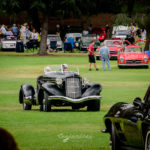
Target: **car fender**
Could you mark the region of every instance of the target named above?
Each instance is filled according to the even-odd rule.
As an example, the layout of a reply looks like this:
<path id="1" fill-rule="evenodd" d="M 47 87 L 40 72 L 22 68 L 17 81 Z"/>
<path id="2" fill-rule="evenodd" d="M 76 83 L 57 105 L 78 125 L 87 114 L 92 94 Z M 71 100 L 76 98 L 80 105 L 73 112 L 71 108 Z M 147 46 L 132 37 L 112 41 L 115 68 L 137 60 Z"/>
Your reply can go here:
<path id="1" fill-rule="evenodd" d="M 94 83 L 90 85 L 89 88 L 88 87 L 82 95 L 82 97 L 91 96 L 96 95 L 100 95 L 101 89 L 102 91 L 102 86 L 101 85 L 97 83 Z"/>
<path id="2" fill-rule="evenodd" d="M 42 86 L 43 90 L 49 93 L 49 95 L 55 95 L 60 96 L 64 96 L 64 93 L 60 90 L 56 84 L 52 83 L 46 83 L 42 84 Z"/>
<path id="3" fill-rule="evenodd" d="M 23 98 L 25 98 L 23 97 L 28 98 L 32 100 L 34 99 L 35 91 L 33 86 L 29 84 L 25 84 L 21 86 L 19 94 L 19 102 L 22 103 L 23 103 Z"/>

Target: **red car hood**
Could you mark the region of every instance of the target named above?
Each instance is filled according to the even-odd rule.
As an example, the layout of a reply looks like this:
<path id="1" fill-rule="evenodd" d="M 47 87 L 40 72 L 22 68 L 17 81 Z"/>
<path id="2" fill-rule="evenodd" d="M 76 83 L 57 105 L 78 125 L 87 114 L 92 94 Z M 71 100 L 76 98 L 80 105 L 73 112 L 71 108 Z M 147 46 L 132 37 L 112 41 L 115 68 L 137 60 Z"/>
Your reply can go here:
<path id="1" fill-rule="evenodd" d="M 124 57 L 125 60 L 142 60 L 144 57 L 145 56 L 147 55 L 143 53 L 130 52 L 128 53 L 124 53 L 120 54 L 120 57 Z"/>
<path id="2" fill-rule="evenodd" d="M 109 51 L 117 51 L 122 49 L 122 47 L 108 47 Z"/>

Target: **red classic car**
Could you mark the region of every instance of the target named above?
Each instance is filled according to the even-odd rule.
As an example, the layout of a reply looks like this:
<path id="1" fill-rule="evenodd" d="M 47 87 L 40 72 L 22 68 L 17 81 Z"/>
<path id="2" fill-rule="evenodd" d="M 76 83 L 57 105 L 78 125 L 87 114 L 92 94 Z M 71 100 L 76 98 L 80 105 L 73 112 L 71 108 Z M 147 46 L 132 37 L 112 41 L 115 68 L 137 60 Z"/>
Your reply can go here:
<path id="1" fill-rule="evenodd" d="M 104 45 L 108 47 L 110 54 L 111 58 L 116 58 L 117 60 L 118 52 L 123 51 L 123 46 L 124 48 L 123 43 L 123 41 L 121 40 L 105 40 L 104 43 Z"/>
<path id="2" fill-rule="evenodd" d="M 149 58 L 147 54 L 143 52 L 141 47 L 139 46 L 134 45 L 130 45 L 125 47 L 124 46 L 123 52 L 121 52 L 118 56 L 118 67 L 121 68 L 125 66 L 143 66 L 147 68 L 149 67 Z"/>
<path id="3" fill-rule="evenodd" d="M 105 28 L 98 27 L 94 27 L 92 32 L 93 34 L 97 34 L 98 36 L 99 41 L 104 41 L 106 38 L 106 33 Z"/>

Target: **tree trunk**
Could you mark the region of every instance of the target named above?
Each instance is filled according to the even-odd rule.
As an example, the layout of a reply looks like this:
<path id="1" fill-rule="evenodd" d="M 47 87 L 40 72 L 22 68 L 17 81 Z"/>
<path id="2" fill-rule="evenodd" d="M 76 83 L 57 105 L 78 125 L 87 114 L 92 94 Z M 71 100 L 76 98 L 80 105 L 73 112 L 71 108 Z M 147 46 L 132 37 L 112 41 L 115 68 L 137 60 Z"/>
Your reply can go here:
<path id="1" fill-rule="evenodd" d="M 41 34 L 41 40 L 40 45 L 40 49 L 38 54 L 41 55 L 47 55 L 47 41 L 48 27 L 48 15 L 45 14 L 42 25 Z"/>
<path id="2" fill-rule="evenodd" d="M 146 41 L 144 50 L 149 50 L 150 38 L 150 29 L 146 29 Z"/>
<path id="3" fill-rule="evenodd" d="M 37 8 L 32 8 L 34 9 L 29 9 L 28 12 L 29 19 L 30 17 L 33 22 L 33 27 L 39 32 L 40 32 L 40 28 L 41 26 L 38 14 L 38 12 Z M 29 8 L 30 8 L 30 7 L 29 6 Z"/>

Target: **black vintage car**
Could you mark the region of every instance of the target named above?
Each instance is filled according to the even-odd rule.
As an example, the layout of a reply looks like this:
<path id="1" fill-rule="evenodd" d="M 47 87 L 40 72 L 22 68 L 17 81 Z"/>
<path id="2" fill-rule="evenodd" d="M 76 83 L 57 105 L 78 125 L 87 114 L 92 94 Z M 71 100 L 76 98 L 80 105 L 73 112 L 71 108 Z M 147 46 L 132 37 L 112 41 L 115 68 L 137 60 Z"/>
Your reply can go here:
<path id="1" fill-rule="evenodd" d="M 134 149 L 143 150 L 150 150 L 150 85 L 144 97 L 143 101 L 138 97 L 133 100 L 133 104 L 130 104 L 121 102 L 117 103 L 111 107 L 108 113 L 104 116 L 104 120 L 106 128 L 106 129 L 101 131 L 105 133 L 110 133 L 110 145 L 112 150 L 122 150 L 126 149 L 130 150 Z"/>
<path id="2" fill-rule="evenodd" d="M 74 71 L 73 67 L 69 66 L 69 69 L 67 64 L 62 64 L 64 65 L 56 65 L 46 66 L 44 70 L 45 74 L 38 77 L 37 80 L 37 89 L 35 90 L 33 86 L 29 84 L 27 84 L 21 85 L 19 96 L 19 102 L 23 105 L 23 109 L 26 110 L 31 110 L 32 105 L 40 105 L 40 110 L 47 111 L 45 112 L 51 111 L 51 107 L 54 106 L 72 106 L 72 109 L 78 109 L 87 106 L 87 110 L 90 111 L 99 111 L 100 109 L 100 97 L 101 99 L 100 93 L 102 89 L 101 85 L 97 83 L 89 83 L 88 84 L 87 79 L 82 80 L 82 78 L 79 74 L 78 70 Z"/>

